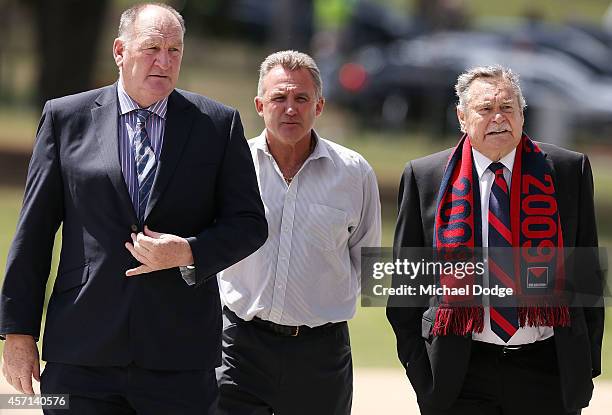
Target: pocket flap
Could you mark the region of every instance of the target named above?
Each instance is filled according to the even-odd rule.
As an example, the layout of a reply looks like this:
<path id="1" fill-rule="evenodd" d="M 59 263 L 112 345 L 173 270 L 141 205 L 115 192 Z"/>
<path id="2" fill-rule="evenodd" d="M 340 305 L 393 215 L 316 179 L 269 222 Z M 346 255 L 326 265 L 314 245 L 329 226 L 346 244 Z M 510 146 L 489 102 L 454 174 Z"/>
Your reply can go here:
<path id="1" fill-rule="evenodd" d="M 65 272 L 57 277 L 54 287 L 54 291 L 57 293 L 63 292 L 82 285 L 86 283 L 88 279 L 89 269 L 89 264 Z"/>

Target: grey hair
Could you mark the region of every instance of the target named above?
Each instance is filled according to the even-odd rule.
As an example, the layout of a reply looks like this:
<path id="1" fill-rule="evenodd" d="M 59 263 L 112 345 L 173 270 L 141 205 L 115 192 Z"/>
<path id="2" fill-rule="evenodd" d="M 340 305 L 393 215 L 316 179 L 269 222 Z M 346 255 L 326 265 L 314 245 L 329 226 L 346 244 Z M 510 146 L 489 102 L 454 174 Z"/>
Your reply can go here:
<path id="1" fill-rule="evenodd" d="M 260 67 L 257 93 L 258 97 L 263 97 L 264 92 L 263 84 L 263 80 L 270 71 L 277 66 L 281 66 L 286 69 L 292 71 L 298 70 L 303 68 L 308 70 L 314 82 L 316 90 L 316 99 L 322 97 L 322 81 L 319 69 L 313 58 L 304 53 L 292 50 L 287 50 L 274 53 L 265 58 Z"/>
<path id="2" fill-rule="evenodd" d="M 132 29 L 137 17 L 142 10 L 149 6 L 156 6 L 164 9 L 170 12 L 178 21 L 181 27 L 183 36 L 185 34 L 186 28 L 184 20 L 180 13 L 170 6 L 166 4 L 152 2 L 154 3 L 145 3 L 137 4 L 127 9 L 121 14 L 118 32 L 118 37 L 123 40 L 128 40 L 131 34 Z"/>
<path id="3" fill-rule="evenodd" d="M 474 80 L 482 78 L 496 80 L 503 80 L 509 83 L 518 99 L 521 111 L 525 109 L 527 105 L 521 89 L 518 75 L 514 73 L 511 69 L 498 65 L 482 66 L 472 68 L 460 75 L 455 86 L 455 91 L 459 101 L 458 106 L 465 111 L 467 103 L 471 97 L 469 95 L 469 88 Z"/>

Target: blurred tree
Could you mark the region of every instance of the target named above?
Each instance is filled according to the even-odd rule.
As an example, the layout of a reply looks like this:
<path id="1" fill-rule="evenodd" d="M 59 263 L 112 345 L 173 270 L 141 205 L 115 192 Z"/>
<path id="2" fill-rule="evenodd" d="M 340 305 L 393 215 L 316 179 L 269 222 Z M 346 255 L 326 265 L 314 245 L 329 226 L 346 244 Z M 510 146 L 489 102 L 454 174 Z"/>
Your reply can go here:
<path id="1" fill-rule="evenodd" d="M 189 31 L 198 35 L 228 36 L 235 30 L 230 21 L 228 16 L 231 8 L 236 0 L 183 0 L 180 5 L 176 4 L 175 5 L 184 18 Z"/>
<path id="2" fill-rule="evenodd" d="M 33 8 L 35 17 L 37 48 L 39 58 L 38 101 L 41 105 L 49 99 L 86 90 L 92 88 L 95 59 L 98 48 L 98 44 L 103 27 L 104 17 L 109 2 L 105 0 L 91 0 L 86 2 L 77 0 L 27 0 L 27 4 Z"/>
<path id="3" fill-rule="evenodd" d="M 185 18 L 190 31 L 197 33 L 222 37 L 231 37 L 261 45 L 264 41 L 271 50 L 290 49 L 295 49 L 307 52 L 310 48 L 314 25 L 314 0 L 184 0 L 183 5 L 180 10 Z"/>
<path id="4" fill-rule="evenodd" d="M 314 4 L 313 0 L 276 0 L 277 5 L 270 32 L 270 45 L 274 50 L 293 49 L 308 53 L 310 50 L 310 44 L 313 34 Z"/>
<path id="5" fill-rule="evenodd" d="M 14 16 L 17 5 L 15 0 L 0 0 L 0 39 L 3 39 L 0 43 L 0 102 L 10 100 L 13 95 L 12 85 L 14 69 L 10 62 L 10 48 L 12 39 L 11 36 L 11 23 Z"/>
<path id="6" fill-rule="evenodd" d="M 466 29 L 469 23 L 466 0 L 415 0 L 415 13 L 417 20 L 422 24 L 424 29 L 428 31 L 436 30 L 461 29 Z"/>
<path id="7" fill-rule="evenodd" d="M 336 30 L 343 26 L 347 21 L 352 10 L 357 0 L 314 0 L 315 21 L 317 29 L 334 29 Z"/>

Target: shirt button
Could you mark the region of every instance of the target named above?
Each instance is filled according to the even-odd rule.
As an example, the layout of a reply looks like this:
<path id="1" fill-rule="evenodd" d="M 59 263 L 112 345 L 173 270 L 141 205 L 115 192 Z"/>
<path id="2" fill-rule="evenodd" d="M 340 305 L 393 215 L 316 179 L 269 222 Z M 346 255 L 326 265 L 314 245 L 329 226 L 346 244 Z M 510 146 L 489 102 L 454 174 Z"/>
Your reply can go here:
<path id="1" fill-rule="evenodd" d="M 138 226 L 136 224 L 132 224 L 131 227 L 131 231 L 133 232 L 137 232 L 138 230 Z"/>

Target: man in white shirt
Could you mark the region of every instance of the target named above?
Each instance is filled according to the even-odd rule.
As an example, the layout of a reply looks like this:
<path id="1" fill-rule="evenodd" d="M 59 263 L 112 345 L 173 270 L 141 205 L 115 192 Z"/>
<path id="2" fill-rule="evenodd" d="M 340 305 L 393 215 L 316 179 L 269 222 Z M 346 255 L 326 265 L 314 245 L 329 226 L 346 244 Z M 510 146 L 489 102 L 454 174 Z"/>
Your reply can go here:
<path id="1" fill-rule="evenodd" d="M 281 51 L 269 56 L 262 62 L 255 106 L 265 125 L 265 131 L 249 142 L 269 226 L 269 237 L 263 247 L 247 258 L 222 272 L 219 277 L 221 295 L 224 305 L 223 362 L 217 373 L 220 390 L 220 413 L 233 415 L 262 413 L 289 414 L 350 414 L 352 397 L 352 364 L 347 320 L 353 317 L 360 288 L 360 247 L 379 246 L 381 230 L 380 203 L 375 174 L 365 159 L 355 152 L 318 136 L 313 127 L 324 106 L 320 73 L 314 60 L 308 55 L 293 51 Z"/>
<path id="2" fill-rule="evenodd" d="M 394 307 L 390 299 L 387 316 L 396 334 L 399 358 L 417 395 L 421 413 L 430 415 L 495 414 L 528 414 L 549 415 L 576 414 L 589 403 L 593 389 L 592 378 L 600 374 L 604 313 L 601 307 L 568 306 L 562 303 L 525 303 L 526 295 L 537 294 L 538 287 L 553 293 L 568 280 L 594 287 L 601 287 L 597 269 L 581 269 L 580 275 L 559 272 L 558 262 L 533 255 L 541 263 L 532 269 L 547 270 L 545 283 L 530 285 L 530 268 L 513 261 L 516 250 L 508 251 L 512 247 L 548 247 L 553 258 L 566 247 L 598 247 L 594 209 L 592 174 L 587 156 L 547 144 L 534 142 L 522 132 L 525 103 L 516 75 L 506 68 L 494 66 L 473 68 L 460 76 L 455 87 L 459 101 L 457 112 L 463 136 L 457 147 L 410 162 L 405 169 L 400 187 L 399 211 L 394 244 L 394 255 L 409 247 L 470 248 L 489 247 L 487 284 L 511 289 L 524 295 L 517 303 L 500 306 L 492 300 L 484 306 L 458 307 L 452 305 L 452 298 L 438 297 L 434 306 L 427 308 Z M 505 257 L 499 255 L 499 248 L 507 248 Z"/>

